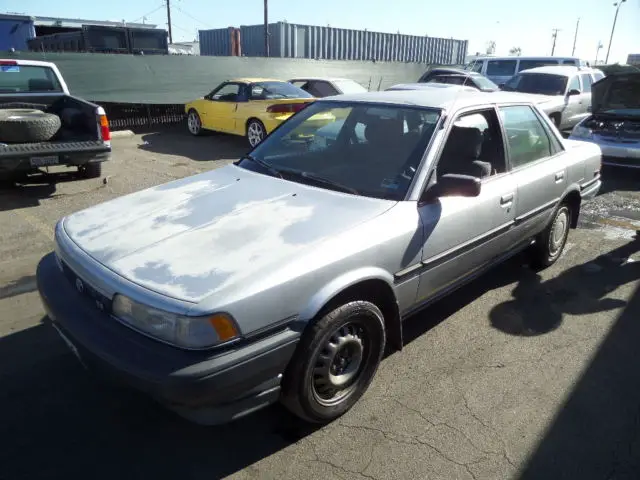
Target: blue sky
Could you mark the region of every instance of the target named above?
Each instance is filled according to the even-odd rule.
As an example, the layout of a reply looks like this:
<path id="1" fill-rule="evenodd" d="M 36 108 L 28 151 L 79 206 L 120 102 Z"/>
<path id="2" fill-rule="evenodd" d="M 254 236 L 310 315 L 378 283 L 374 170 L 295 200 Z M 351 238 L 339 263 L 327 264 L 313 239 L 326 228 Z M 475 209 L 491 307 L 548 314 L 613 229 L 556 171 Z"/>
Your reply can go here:
<path id="1" fill-rule="evenodd" d="M 424 0 L 321 0 L 313 2 L 294 0 L 269 0 L 270 22 L 285 20 L 289 22 L 347 28 L 456 38 L 470 40 L 469 53 L 483 51 L 490 40 L 496 41 L 496 53 L 506 55 L 511 47 L 521 47 L 523 55 L 547 55 L 551 53 L 552 29 L 559 28 L 555 55 L 571 55 L 576 22 L 581 17 L 575 54 L 587 60 L 594 60 L 599 40 L 604 46 L 598 58 L 605 59 L 615 10 L 612 0 L 538 0 L 534 1 L 496 0 L 454 0 L 439 2 Z M 58 2 L 49 0 L 2 0 L 3 11 L 48 16 L 81 17 L 90 19 L 140 21 L 143 15 L 147 15 L 146 22 L 166 27 L 166 9 L 162 8 L 163 0 L 112 0 L 106 1 L 66 0 Z M 263 19 L 263 0 L 226 1 L 222 0 L 171 0 L 174 41 L 195 39 L 198 29 L 217 28 L 261 23 Z M 624 62 L 628 53 L 640 53 L 640 0 L 628 0 L 621 6 L 609 60 Z"/>

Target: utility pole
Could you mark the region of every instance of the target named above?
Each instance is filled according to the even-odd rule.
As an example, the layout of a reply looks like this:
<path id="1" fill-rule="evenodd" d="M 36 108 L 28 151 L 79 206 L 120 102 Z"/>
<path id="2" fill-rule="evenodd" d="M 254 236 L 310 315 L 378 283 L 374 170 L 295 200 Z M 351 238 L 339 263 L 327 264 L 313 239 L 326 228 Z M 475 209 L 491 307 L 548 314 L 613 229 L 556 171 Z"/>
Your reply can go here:
<path id="1" fill-rule="evenodd" d="M 265 56 L 268 57 L 270 56 L 269 45 L 269 39 L 268 16 L 268 0 L 264 0 L 264 32 L 265 52 Z"/>
<path id="2" fill-rule="evenodd" d="M 172 41 L 171 10 L 170 4 L 170 0 L 166 0 L 167 16 L 168 31 L 169 43 L 173 43 Z"/>
<path id="3" fill-rule="evenodd" d="M 615 13 L 614 20 L 611 32 L 607 53 L 605 61 L 605 64 L 608 64 L 608 60 L 612 42 L 613 37 L 617 19 L 618 13 L 622 3 L 626 2 L 626 0 L 620 0 L 620 1 L 613 4 L 613 5 L 617 7 Z"/>
<path id="4" fill-rule="evenodd" d="M 599 51 L 602 47 L 603 49 L 603 45 L 601 41 L 599 41 L 597 47 L 596 55 L 594 65 L 597 65 L 599 53 Z"/>
<path id="5" fill-rule="evenodd" d="M 577 20 L 574 38 L 572 53 L 571 55 L 574 56 L 577 39 L 578 31 L 580 20 L 580 18 L 577 19 Z"/>
<path id="6" fill-rule="evenodd" d="M 555 28 L 557 29 L 553 29 L 553 35 L 552 33 L 553 42 L 551 54 L 552 57 L 554 55 L 556 43 L 557 35 L 560 30 L 560 29 Z"/>

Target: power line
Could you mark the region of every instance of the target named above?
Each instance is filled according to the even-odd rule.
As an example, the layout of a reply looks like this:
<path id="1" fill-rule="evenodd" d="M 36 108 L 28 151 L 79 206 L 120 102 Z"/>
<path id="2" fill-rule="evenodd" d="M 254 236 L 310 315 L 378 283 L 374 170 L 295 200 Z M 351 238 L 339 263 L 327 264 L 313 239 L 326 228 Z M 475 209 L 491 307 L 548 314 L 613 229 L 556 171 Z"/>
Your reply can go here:
<path id="1" fill-rule="evenodd" d="M 164 3 L 162 4 L 153 10 L 138 18 L 130 23 L 135 23 L 139 21 L 144 19 L 144 18 L 149 16 L 156 12 L 165 7 L 165 5 Z"/>
<path id="2" fill-rule="evenodd" d="M 185 11 L 177 5 L 173 5 L 173 9 L 174 7 L 176 9 L 186 16 L 199 23 L 210 28 L 215 28 L 211 25 L 206 23 Z"/>

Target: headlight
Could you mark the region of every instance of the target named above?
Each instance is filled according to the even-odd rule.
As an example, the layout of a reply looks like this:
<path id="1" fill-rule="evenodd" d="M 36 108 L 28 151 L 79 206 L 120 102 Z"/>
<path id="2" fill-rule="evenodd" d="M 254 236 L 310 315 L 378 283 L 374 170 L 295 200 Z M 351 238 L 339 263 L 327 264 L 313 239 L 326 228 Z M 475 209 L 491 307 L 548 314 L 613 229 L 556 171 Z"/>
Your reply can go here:
<path id="1" fill-rule="evenodd" d="M 134 328 L 146 333 L 151 336 L 177 346 L 192 349 L 198 349 L 212 347 L 233 340 L 239 336 L 239 332 L 232 318 L 227 314 L 219 313 L 204 317 L 193 317 L 175 314 L 138 303 L 123 295 L 117 294 L 113 300 L 113 315 Z"/>
<path id="2" fill-rule="evenodd" d="M 571 134 L 572 137 L 579 138 L 589 139 L 593 137 L 593 132 L 591 129 L 584 127 L 580 125 L 576 125 L 572 131 Z"/>

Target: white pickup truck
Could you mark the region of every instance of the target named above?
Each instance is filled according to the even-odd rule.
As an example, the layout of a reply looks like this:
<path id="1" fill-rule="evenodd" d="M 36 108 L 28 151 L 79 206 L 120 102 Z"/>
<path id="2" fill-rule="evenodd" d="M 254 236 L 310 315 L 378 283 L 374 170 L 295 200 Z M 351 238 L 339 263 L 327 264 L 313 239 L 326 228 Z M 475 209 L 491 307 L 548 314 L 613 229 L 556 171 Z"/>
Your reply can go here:
<path id="1" fill-rule="evenodd" d="M 82 178 L 96 178 L 101 176 L 101 163 L 109 159 L 111 152 L 111 135 L 107 117 L 102 107 L 71 95 L 61 74 L 54 63 L 19 59 L 0 59 L 0 181 L 12 181 L 44 167 L 60 165 L 76 168 Z"/>

